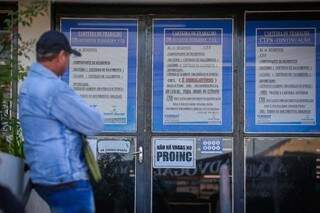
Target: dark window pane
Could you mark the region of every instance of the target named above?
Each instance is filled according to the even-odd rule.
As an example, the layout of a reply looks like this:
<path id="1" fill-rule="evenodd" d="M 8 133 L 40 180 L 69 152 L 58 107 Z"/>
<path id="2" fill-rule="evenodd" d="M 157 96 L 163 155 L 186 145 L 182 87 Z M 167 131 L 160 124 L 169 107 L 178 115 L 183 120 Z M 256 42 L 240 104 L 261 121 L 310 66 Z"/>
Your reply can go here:
<path id="1" fill-rule="evenodd" d="M 11 36 L 7 29 L 5 21 L 9 19 L 7 13 L 1 13 L 0 11 L 0 65 L 4 65 L 5 64 L 5 60 L 10 58 L 11 42 Z"/>
<path id="2" fill-rule="evenodd" d="M 277 213 L 311 213 L 320 212 L 320 205 L 319 201 L 320 193 L 320 161 L 320 139 L 312 138 L 251 138 L 246 140 L 246 213 L 268 213 L 272 212 Z"/>
<path id="3" fill-rule="evenodd" d="M 108 145 L 102 148 L 103 153 L 99 153 L 99 144 L 101 141 L 98 142 L 98 147 L 97 156 L 102 175 L 102 181 L 94 186 L 95 195 L 96 211 L 97 213 L 101 212 L 116 213 L 134 213 L 135 180 L 135 159 L 133 154 L 135 151 L 135 140 L 128 138 L 123 139 L 115 138 L 107 138 L 102 140 Z"/>
<path id="4" fill-rule="evenodd" d="M 232 207 L 232 138 L 223 138 L 223 151 L 220 153 L 205 153 L 201 147 L 201 140 L 204 138 L 197 138 L 196 149 L 196 169 L 182 169 L 178 168 L 174 169 L 170 168 L 153 168 L 153 213 L 174 213 L 178 212 L 189 213 L 193 212 L 200 213 L 220 213 L 222 208 L 219 206 L 221 205 L 231 213 Z"/>

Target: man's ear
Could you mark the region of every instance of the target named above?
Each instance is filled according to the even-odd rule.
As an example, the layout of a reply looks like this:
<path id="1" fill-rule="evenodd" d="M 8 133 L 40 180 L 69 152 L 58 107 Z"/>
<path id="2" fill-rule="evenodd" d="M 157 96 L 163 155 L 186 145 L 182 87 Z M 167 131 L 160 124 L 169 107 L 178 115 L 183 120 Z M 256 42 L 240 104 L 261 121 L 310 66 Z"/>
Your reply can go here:
<path id="1" fill-rule="evenodd" d="M 63 50 L 61 50 L 58 55 L 58 56 L 59 61 L 63 61 L 62 60 L 65 56 L 65 51 Z"/>

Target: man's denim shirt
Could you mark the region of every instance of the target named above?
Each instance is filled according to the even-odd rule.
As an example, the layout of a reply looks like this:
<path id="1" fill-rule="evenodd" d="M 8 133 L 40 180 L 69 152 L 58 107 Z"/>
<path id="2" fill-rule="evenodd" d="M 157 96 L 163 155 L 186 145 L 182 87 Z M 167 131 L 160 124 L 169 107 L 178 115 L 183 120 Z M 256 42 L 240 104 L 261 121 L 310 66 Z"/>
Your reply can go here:
<path id="1" fill-rule="evenodd" d="M 38 63 L 34 63 L 20 89 L 19 106 L 19 115 L 24 138 L 24 149 L 27 164 L 30 166 L 30 174 L 31 178 L 34 183 L 49 185 L 88 179 L 87 170 L 82 152 L 82 145 L 80 133 L 86 135 L 95 135 L 102 131 L 103 127 L 103 120 L 101 114 L 85 103 L 83 99 L 79 96 L 63 81 L 51 71 Z"/>

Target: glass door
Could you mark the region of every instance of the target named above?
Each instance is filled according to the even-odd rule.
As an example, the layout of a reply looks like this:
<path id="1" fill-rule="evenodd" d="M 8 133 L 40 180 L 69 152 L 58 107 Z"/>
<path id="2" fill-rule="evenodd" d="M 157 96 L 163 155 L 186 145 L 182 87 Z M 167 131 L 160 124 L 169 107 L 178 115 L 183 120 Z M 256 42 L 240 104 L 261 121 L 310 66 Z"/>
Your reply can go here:
<path id="1" fill-rule="evenodd" d="M 233 181 L 233 133 L 233 22 L 233 18 L 197 18 L 191 17 L 175 18 L 154 18 L 152 24 L 152 43 L 153 47 L 152 58 L 152 116 L 151 120 L 152 126 L 151 134 L 152 154 L 152 207 L 153 213 L 169 212 L 202 213 L 218 213 L 223 212 L 232 213 Z"/>
<path id="2" fill-rule="evenodd" d="M 94 186 L 96 208 L 97 212 L 127 213 L 132 212 L 146 213 L 155 212 L 190 212 L 205 213 L 232 212 L 234 191 L 233 182 L 233 151 L 235 135 L 233 125 L 233 90 L 234 86 L 233 75 L 233 18 L 186 17 L 160 18 L 153 15 L 144 14 L 139 16 L 86 17 L 82 18 L 66 17 L 60 18 L 59 28 L 68 37 L 72 46 L 82 53 L 81 58 L 71 57 L 69 71 L 61 78 L 66 82 L 91 105 L 102 112 L 105 120 L 105 131 L 100 135 L 88 138 L 94 150 L 102 171 L 103 181 Z"/>

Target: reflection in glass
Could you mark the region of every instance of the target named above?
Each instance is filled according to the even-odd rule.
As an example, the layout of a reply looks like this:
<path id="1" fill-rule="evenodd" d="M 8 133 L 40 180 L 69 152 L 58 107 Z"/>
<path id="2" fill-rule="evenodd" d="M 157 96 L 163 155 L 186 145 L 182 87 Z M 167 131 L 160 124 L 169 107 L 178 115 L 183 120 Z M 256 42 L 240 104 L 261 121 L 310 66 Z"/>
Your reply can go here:
<path id="1" fill-rule="evenodd" d="M 8 17 L 7 13 L 1 13 L 1 10 L 0 13 L 0 66 L 4 65 L 6 60 L 10 59 L 10 55 L 12 42 L 11 34 L 8 30 L 7 27 L 6 20 L 9 20 L 9 15 Z M 1 67 L 1 71 L 3 71 L 3 69 L 5 68 Z"/>
<path id="2" fill-rule="evenodd" d="M 0 31 L 0 63 L 1 71 L 5 71 L 5 69 L 4 65 L 6 65 L 10 59 L 11 45 L 11 34 L 9 32 L 5 31 Z"/>
<path id="3" fill-rule="evenodd" d="M 97 213 L 101 212 L 116 213 L 134 213 L 134 204 L 135 182 L 135 161 L 133 153 L 135 149 L 135 143 L 133 139 L 123 139 L 130 142 L 130 148 L 128 153 L 111 152 L 105 153 L 98 153 L 97 156 L 98 162 L 101 170 L 102 176 L 102 181 L 94 186 L 95 195 L 96 211 Z M 119 142 L 119 139 L 115 139 L 115 142 Z"/>
<path id="4" fill-rule="evenodd" d="M 224 211 L 225 212 L 231 213 L 232 171 L 232 138 L 223 138 L 223 151 L 220 153 L 204 153 L 201 149 L 201 140 L 204 138 L 197 138 L 196 169 L 153 169 L 153 213 L 175 213 L 179 212 L 188 213 L 194 212 L 201 213 L 216 213 Z"/>
<path id="5" fill-rule="evenodd" d="M 246 212 L 249 213 L 288 213 L 311 213 L 320 212 L 320 205 L 319 201 L 320 193 L 320 139 L 312 138 L 251 138 L 246 140 Z"/>

